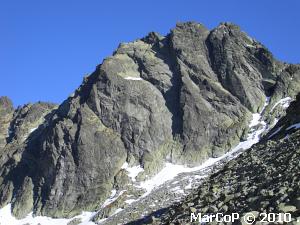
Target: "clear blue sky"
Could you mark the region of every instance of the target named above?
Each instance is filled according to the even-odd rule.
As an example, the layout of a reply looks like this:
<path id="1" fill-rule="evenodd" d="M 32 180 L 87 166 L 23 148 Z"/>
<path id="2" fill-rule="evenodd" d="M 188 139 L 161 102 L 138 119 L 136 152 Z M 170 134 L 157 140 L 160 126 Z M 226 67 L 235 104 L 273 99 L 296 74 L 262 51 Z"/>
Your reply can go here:
<path id="1" fill-rule="evenodd" d="M 127 0 L 111 1 L 89 0 L 85 1 L 73 0 L 50 0 L 46 1 L 36 0 L 0 0 L 0 95 L 7 95 L 12 99 L 15 105 L 23 104 L 40 100 L 60 103 L 80 85 L 83 76 L 93 71 L 97 64 L 101 63 L 104 57 L 111 55 L 120 42 L 128 42 L 144 36 L 151 31 L 156 31 L 165 35 L 179 21 L 198 21 L 210 28 L 217 26 L 220 22 L 229 21 L 240 25 L 243 30 L 267 46 L 278 59 L 293 63 L 300 63 L 300 1 L 296 0 L 277 1 L 273 0 L 253 0 L 249 1 L 233 0 L 206 0 L 155 0 L 147 1 Z"/>

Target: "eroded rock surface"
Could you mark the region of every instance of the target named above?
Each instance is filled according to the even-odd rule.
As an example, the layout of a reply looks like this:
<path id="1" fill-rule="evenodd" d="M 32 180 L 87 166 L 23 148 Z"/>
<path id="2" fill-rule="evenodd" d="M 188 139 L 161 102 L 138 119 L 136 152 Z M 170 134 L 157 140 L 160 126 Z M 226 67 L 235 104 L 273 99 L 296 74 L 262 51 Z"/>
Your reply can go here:
<path id="1" fill-rule="evenodd" d="M 189 195 L 181 202 L 174 205 L 164 210 L 164 213 L 153 220 L 143 221 L 151 224 L 197 224 L 200 222 L 196 219 L 193 223 L 190 223 L 191 213 L 195 214 L 200 213 L 207 215 L 217 213 L 229 214 L 234 213 L 239 213 L 241 219 L 232 224 L 243 224 L 242 216 L 248 213 L 252 213 L 257 216 L 256 221 L 263 219 L 258 217 L 259 213 L 291 213 L 291 220 L 289 224 L 297 224 L 300 214 L 300 208 L 299 201 L 300 197 L 299 182 L 299 173 L 300 169 L 299 164 L 300 153 L 299 148 L 300 144 L 299 139 L 300 132 L 296 126 L 300 121 L 300 96 L 298 96 L 296 101 L 292 102 L 290 106 L 287 110 L 287 115 L 281 119 L 275 127 L 257 144 L 250 149 L 244 152 L 235 159 L 230 161 L 217 171 L 204 180 L 198 188 Z M 276 135 L 272 135 L 278 127 L 283 127 Z M 142 220 L 130 223 L 131 224 L 140 224 Z M 259 221 L 253 224 L 261 224 Z M 277 222 L 273 224 L 281 224 L 283 223 Z M 227 224 L 225 222 L 217 224 Z M 276 221 L 281 220 L 277 218 Z"/>
<path id="2" fill-rule="evenodd" d="M 109 195 L 113 187 L 120 190 L 130 182 L 126 174 L 120 174 L 122 165 L 126 162 L 131 166 L 139 165 L 145 170 L 136 177 L 140 180 L 146 179 L 158 172 L 166 161 L 184 164 L 191 166 L 200 164 L 209 157 L 217 157 L 227 152 L 247 135 L 249 123 L 253 113 L 261 112 L 267 96 L 270 97 L 270 123 L 284 114 L 284 110 L 277 110 L 275 115 L 272 108 L 279 99 L 287 97 L 294 99 L 299 89 L 299 66 L 282 63 L 273 58 L 272 54 L 261 44 L 249 37 L 235 25 L 228 23 L 223 23 L 211 31 L 200 24 L 192 22 L 178 24 L 168 35 L 162 36 L 153 32 L 143 38 L 130 43 L 122 43 L 111 57 L 106 58 L 90 76 L 86 77 L 75 93 L 56 108 L 54 105 L 44 103 L 30 104 L 14 110 L 10 101 L 6 98 L 0 99 L 0 165 L 0 206 L 12 201 L 13 213 L 18 217 L 22 217 L 32 210 L 37 215 L 45 215 L 55 217 L 69 217 L 79 214 L 82 210 L 89 211 L 98 210 Z"/>

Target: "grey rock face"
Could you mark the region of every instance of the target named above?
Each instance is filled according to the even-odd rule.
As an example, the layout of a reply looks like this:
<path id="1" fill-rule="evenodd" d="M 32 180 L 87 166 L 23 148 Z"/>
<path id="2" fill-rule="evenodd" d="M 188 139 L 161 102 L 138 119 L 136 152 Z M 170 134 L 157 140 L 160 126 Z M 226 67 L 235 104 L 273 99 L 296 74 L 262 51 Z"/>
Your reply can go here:
<path id="1" fill-rule="evenodd" d="M 122 66 L 126 64 L 117 60 L 130 60 L 125 56 L 115 55 L 113 59 L 107 59 L 103 64 L 83 85 L 74 98 L 66 101 L 58 110 L 56 115 L 57 119 L 53 119 L 52 129 L 45 134 L 43 139 L 39 144 L 39 148 L 43 150 L 39 152 L 40 166 L 43 172 L 41 179 L 44 183 L 40 191 L 45 194 L 46 201 L 42 203 L 42 213 L 49 213 L 53 216 L 67 216 L 77 214 L 81 209 L 95 210 L 100 204 L 108 196 L 113 185 L 114 179 L 127 158 L 131 157 L 146 164 L 143 160 L 154 152 L 160 150 L 166 142 L 171 140 L 170 117 L 163 98 L 160 92 L 147 82 L 143 81 L 134 82 L 125 80 L 115 74 L 124 72 Z"/>
<path id="2" fill-rule="evenodd" d="M 38 129 L 40 125 L 42 125 L 47 118 L 49 113 L 57 107 L 56 105 L 48 103 L 38 102 L 40 103 L 32 104 L 27 104 L 22 107 L 20 107 L 15 110 L 13 119 L 11 122 L 10 130 L 10 134 L 8 138 L 8 142 L 11 142 L 16 141 L 19 143 L 23 143 L 31 133 Z"/>
<path id="3" fill-rule="evenodd" d="M 249 111 L 242 105 L 240 101 L 225 88 L 222 85 L 217 75 L 213 70 L 208 47 L 207 42 L 210 32 L 200 24 L 191 23 L 185 24 L 178 24 L 171 34 L 172 46 L 175 54 L 179 72 L 181 75 L 182 85 L 180 93 L 180 101 L 182 109 L 182 142 L 184 146 L 184 150 L 185 158 L 191 163 L 200 161 L 210 156 L 218 156 L 222 154 L 232 146 L 242 135 L 244 129 L 249 118 Z"/>
<path id="4" fill-rule="evenodd" d="M 27 153 L 27 144 L 37 137 L 41 130 L 43 130 L 46 125 L 49 116 L 56 107 L 54 104 L 44 103 L 40 102 L 35 104 L 30 104 L 14 109 L 10 100 L 1 98 L 0 111 L 0 122 L 4 121 L 1 125 L 1 132 L 3 139 L 2 146 L 0 146 L 0 175 L 0 206 L 2 207 L 11 201 L 14 206 L 13 214 L 14 213 L 18 219 L 25 216 L 33 209 L 33 191 L 34 187 L 28 171 L 33 170 L 35 163 L 33 156 Z"/>
<path id="5" fill-rule="evenodd" d="M 113 185 L 113 179 L 116 174 L 126 159 L 126 152 L 123 144 L 118 134 L 104 126 L 96 115 L 89 109 L 87 105 L 83 105 L 77 111 L 73 117 L 69 118 L 54 120 L 51 125 L 52 129 L 43 134 L 43 139 L 37 143 L 37 147 L 41 151 L 31 154 L 38 154 L 39 161 L 37 167 L 41 172 L 37 177 L 37 194 L 41 196 L 41 199 L 37 199 L 40 213 L 58 217 L 74 215 L 80 213 L 80 209 L 93 210 L 105 199 L 109 193 Z"/>
<path id="6" fill-rule="evenodd" d="M 222 155 L 234 146 L 247 132 L 252 113 L 260 111 L 264 104 L 266 96 L 274 95 L 278 98 L 290 95 L 295 97 L 298 86 L 298 67 L 278 62 L 264 46 L 250 38 L 235 25 L 225 23 L 210 31 L 200 24 L 192 22 L 178 24 L 166 37 L 153 32 L 144 38 L 130 43 L 121 44 L 111 57 L 106 58 L 75 92 L 56 109 L 54 105 L 39 103 L 13 110 L 9 101 L 5 98 L 0 99 L 0 120 L 4 121 L 0 126 L 1 171 L 0 188 L 0 201 L 2 205 L 13 201 L 13 213 L 20 218 L 32 209 L 37 215 L 41 214 L 56 217 L 69 217 L 77 214 L 84 210 L 97 210 L 109 195 L 112 188 L 119 188 L 130 183 L 126 173 L 121 174 L 121 167 L 127 161 L 130 166 L 141 165 L 145 171 L 136 178 L 141 180 L 158 172 L 166 160 L 176 163 L 191 165 L 201 164 L 205 159 Z M 293 84 L 285 77 L 288 73 L 297 83 Z M 293 91 L 289 91 L 289 85 L 293 85 Z"/>
<path id="7" fill-rule="evenodd" d="M 259 43 L 249 37 L 244 33 L 240 31 L 240 28 L 232 24 L 225 23 L 222 24 L 211 32 L 207 40 L 208 47 L 213 69 L 217 74 L 222 86 L 228 90 L 233 95 L 239 99 L 241 103 L 253 112 L 258 111 L 262 108 L 264 102 L 265 94 L 269 95 L 270 92 L 276 81 L 277 73 L 282 66 L 272 56 L 270 52 Z"/>
<path id="8" fill-rule="evenodd" d="M 267 133 L 263 139 L 264 140 L 272 139 L 273 140 L 278 140 L 286 138 L 288 138 L 290 134 L 294 133 L 297 129 L 298 129 L 296 125 L 300 123 L 300 94 L 298 94 L 295 101 L 291 102 L 290 106 L 287 108 L 286 112 L 286 116 L 282 117 L 272 129 Z"/>
<path id="9" fill-rule="evenodd" d="M 299 146 L 300 144 L 299 139 L 300 133 L 298 129 L 283 129 L 280 133 L 270 139 L 264 138 L 257 144 L 250 149 L 245 151 L 238 157 L 228 162 L 218 171 L 209 176 L 194 192 L 187 196 L 183 202 L 177 203 L 167 209 L 163 215 L 151 224 L 184 224 L 190 222 L 191 213 L 202 213 L 206 214 L 219 212 L 225 214 L 234 212 L 238 213 L 242 216 L 250 212 L 255 215 L 259 213 L 291 213 L 292 223 L 295 224 L 299 216 L 300 205 L 298 204 L 300 195 L 299 188 L 299 159 L 300 155 Z M 278 127 L 283 120 L 288 124 L 293 120 L 298 123 L 300 110 L 300 98 L 298 96 L 296 101 L 291 104 L 287 111 L 287 115 L 280 120 Z M 272 129 L 269 134 L 273 133 Z M 286 137 L 287 133 L 290 136 Z M 270 138 L 270 135 L 265 136 Z"/>
<path id="10" fill-rule="evenodd" d="M 13 209 L 12 213 L 14 214 L 16 218 L 20 219 L 25 217 L 32 211 L 33 207 L 33 199 L 34 201 L 33 192 L 33 185 L 32 181 L 29 177 L 25 177 L 24 182 L 13 200 Z"/>
<path id="11" fill-rule="evenodd" d="M 10 99 L 6 97 L 0 97 L 0 149 L 4 147 L 7 143 L 7 139 L 9 135 L 9 130 L 10 122 L 12 118 L 14 109 L 12 103 Z"/>

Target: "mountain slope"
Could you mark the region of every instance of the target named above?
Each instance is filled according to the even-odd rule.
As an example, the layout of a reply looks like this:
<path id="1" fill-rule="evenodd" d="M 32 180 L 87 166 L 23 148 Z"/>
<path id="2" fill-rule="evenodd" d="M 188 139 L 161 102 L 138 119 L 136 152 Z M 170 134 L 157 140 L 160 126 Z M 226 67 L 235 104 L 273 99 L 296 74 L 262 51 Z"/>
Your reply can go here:
<path id="1" fill-rule="evenodd" d="M 251 213 L 257 216 L 260 213 L 291 213 L 294 224 L 299 224 L 295 221 L 300 218 L 300 193 L 299 186 L 300 182 L 299 178 L 300 168 L 299 164 L 300 150 L 300 131 L 296 129 L 297 127 L 284 129 L 276 135 L 272 135 L 277 128 L 282 126 L 283 121 L 285 121 L 286 126 L 290 127 L 288 121 L 293 120 L 293 123 L 299 124 L 300 106 L 300 94 L 287 110 L 287 115 L 281 119 L 279 123 L 265 137 L 262 141 L 243 153 L 238 157 L 224 165 L 219 171 L 213 174 L 204 181 L 199 188 L 190 195 L 182 202 L 170 207 L 162 217 L 161 221 L 157 220 L 152 222 L 156 224 L 181 224 L 190 222 L 191 213 L 213 214 L 218 212 L 224 214 L 239 213 L 241 217 L 247 213 Z M 242 224 L 242 217 L 240 220 Z M 196 219 L 195 224 L 198 223 Z"/>
<path id="2" fill-rule="evenodd" d="M 75 92 L 57 108 L 50 106 L 44 111 L 38 107 L 36 110 L 43 119 L 38 121 L 38 129 L 30 135 L 24 135 L 19 138 L 17 130 L 13 129 L 6 139 L 11 124 L 23 124 L 28 114 L 26 107 L 18 110 L 13 110 L 7 99 L 1 100 L 1 121 L 5 121 L 0 128 L 1 163 L 0 198 L 1 207 L 12 202 L 12 212 L 18 218 L 22 218 L 32 211 L 37 215 L 45 215 L 53 217 L 71 217 L 78 214 L 83 210 L 94 211 L 99 210 L 114 188 L 119 191 L 132 185 L 130 175 L 123 166 L 142 168 L 140 173 L 133 178 L 139 182 L 149 178 L 161 170 L 166 162 L 195 166 L 200 164 L 210 157 L 219 157 L 234 147 L 242 139 L 247 137 L 249 123 L 253 113 L 259 112 L 263 109 L 266 97 L 270 97 L 270 103 L 265 110 L 269 112 L 264 115 L 271 126 L 275 120 L 284 114 L 284 110 L 278 110 L 278 100 L 287 97 L 294 98 L 299 90 L 300 66 L 278 62 L 263 45 L 249 37 L 236 26 L 229 23 L 222 23 L 216 28 L 210 31 L 200 24 L 192 22 L 179 23 L 165 38 L 153 32 L 144 38 L 130 43 L 121 44 L 111 57 L 106 58 Z M 14 135 L 20 143 L 13 142 Z M 14 111 L 17 116 L 12 120 Z"/>

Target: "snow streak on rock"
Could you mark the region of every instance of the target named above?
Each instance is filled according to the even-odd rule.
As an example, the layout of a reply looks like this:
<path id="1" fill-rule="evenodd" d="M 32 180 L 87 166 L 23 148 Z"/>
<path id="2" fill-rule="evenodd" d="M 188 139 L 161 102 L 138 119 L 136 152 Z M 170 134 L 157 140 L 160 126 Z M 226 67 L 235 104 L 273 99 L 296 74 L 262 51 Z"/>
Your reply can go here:
<path id="1" fill-rule="evenodd" d="M 288 108 L 289 105 L 292 100 L 292 99 L 291 97 L 288 97 L 281 99 L 277 102 L 275 103 L 271 110 L 271 112 L 279 105 L 281 105 L 284 109 Z"/>
<path id="2" fill-rule="evenodd" d="M 300 127 L 300 123 L 295 123 L 297 124 L 294 124 L 288 127 L 286 130 L 295 129 L 299 129 Z"/>
<path id="3" fill-rule="evenodd" d="M 144 80 L 142 78 L 138 77 L 125 77 L 126 80 L 133 80 L 137 81 L 140 80 Z"/>
<path id="4" fill-rule="evenodd" d="M 80 225 L 95 225 L 95 223 L 91 222 L 90 221 L 91 216 L 92 217 L 94 213 L 90 212 L 84 212 L 80 215 L 70 219 L 55 219 L 48 217 L 43 216 L 39 216 L 33 217 L 31 212 L 26 218 L 19 220 L 17 220 L 11 213 L 11 204 L 10 204 L 0 209 L 0 224 L 7 225 L 25 225 L 23 224 L 35 225 L 39 224 L 44 225 L 66 225 L 71 221 L 75 219 L 81 219 L 81 221 Z"/>

